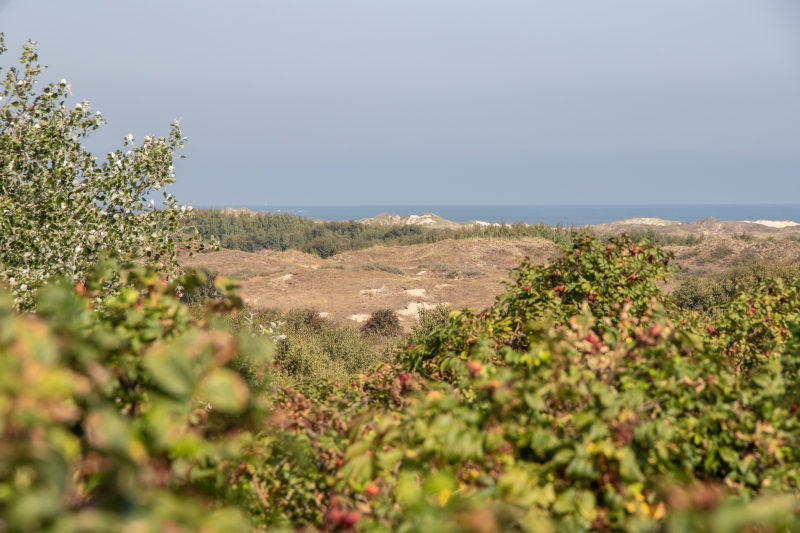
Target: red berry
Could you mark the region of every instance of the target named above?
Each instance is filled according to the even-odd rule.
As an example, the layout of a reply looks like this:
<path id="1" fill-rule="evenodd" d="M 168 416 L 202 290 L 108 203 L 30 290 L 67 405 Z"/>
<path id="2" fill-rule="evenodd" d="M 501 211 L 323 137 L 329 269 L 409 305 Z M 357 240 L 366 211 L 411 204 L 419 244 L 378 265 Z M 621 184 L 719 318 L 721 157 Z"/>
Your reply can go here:
<path id="1" fill-rule="evenodd" d="M 791 412 L 794 413 L 796 412 L 798 408 L 797 407 L 795 404 L 792 404 L 790 408 Z"/>
<path id="2" fill-rule="evenodd" d="M 468 361 L 466 365 L 469 372 L 473 377 L 477 376 L 480 372 L 482 368 L 482 364 L 478 361 Z"/>
<path id="3" fill-rule="evenodd" d="M 399 375 L 400 379 L 405 383 L 407 383 L 409 380 L 410 379 L 408 374 L 404 372 L 400 374 Z"/>
<path id="4" fill-rule="evenodd" d="M 600 340 L 595 334 L 590 332 L 586 337 L 586 340 L 592 344 L 594 348 L 599 350 L 602 346 L 602 342 Z"/>
<path id="5" fill-rule="evenodd" d="M 344 525 L 348 527 L 352 527 L 358 523 L 360 519 L 360 513 L 356 511 L 350 511 L 344 515 L 341 519 L 341 521 Z"/>
<path id="6" fill-rule="evenodd" d="M 524 288 L 525 291 L 528 292 L 531 290 L 529 285 L 526 285 Z"/>
<path id="7" fill-rule="evenodd" d="M 367 496 L 373 497 L 378 495 L 380 491 L 379 487 L 374 483 L 370 483 L 365 487 L 364 492 Z"/>

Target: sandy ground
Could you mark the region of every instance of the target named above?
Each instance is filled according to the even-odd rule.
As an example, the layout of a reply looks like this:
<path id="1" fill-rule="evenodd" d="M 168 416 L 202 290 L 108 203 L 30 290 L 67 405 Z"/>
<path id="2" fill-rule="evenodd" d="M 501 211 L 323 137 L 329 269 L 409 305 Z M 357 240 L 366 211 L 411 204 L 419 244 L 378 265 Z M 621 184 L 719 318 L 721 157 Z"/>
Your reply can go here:
<path id="1" fill-rule="evenodd" d="M 502 291 L 510 271 L 526 256 L 541 264 L 558 252 L 553 242 L 540 239 L 507 240 L 495 239 L 444 240 L 434 244 L 410 246 L 378 247 L 341 254 L 325 260 L 315 256 L 294 251 L 249 253 L 231 250 L 202 254 L 193 259 L 185 258 L 180 262 L 186 267 L 202 267 L 227 275 L 235 275 L 243 280 L 242 295 L 253 307 L 289 309 L 312 308 L 339 324 L 363 322 L 376 309 L 391 309 L 397 312 L 408 330 L 421 309 L 444 303 L 455 309 L 488 307 Z M 674 281 L 664 287 L 669 292 L 689 275 L 705 275 L 748 264 L 756 260 L 793 263 L 800 261 L 800 242 L 782 239 L 758 242 L 748 242 L 719 236 L 692 247 L 669 247 L 681 268 Z"/>
<path id="2" fill-rule="evenodd" d="M 540 263 L 557 253 L 553 242 L 540 239 L 507 240 L 493 239 L 444 240 L 434 244 L 374 248 L 341 254 L 324 260 L 315 256 L 294 251 L 280 252 L 266 251 L 255 253 L 227 250 L 199 255 L 192 259 L 183 258 L 180 263 L 185 267 L 202 267 L 227 275 L 235 275 L 243 279 L 242 294 L 250 306 L 266 308 L 313 308 L 339 324 L 362 322 L 376 309 L 392 309 L 398 313 L 406 328 L 410 327 L 421 308 L 431 308 L 443 302 L 453 308 L 484 308 L 492 304 L 496 296 L 503 291 L 508 272 L 527 256 Z"/>

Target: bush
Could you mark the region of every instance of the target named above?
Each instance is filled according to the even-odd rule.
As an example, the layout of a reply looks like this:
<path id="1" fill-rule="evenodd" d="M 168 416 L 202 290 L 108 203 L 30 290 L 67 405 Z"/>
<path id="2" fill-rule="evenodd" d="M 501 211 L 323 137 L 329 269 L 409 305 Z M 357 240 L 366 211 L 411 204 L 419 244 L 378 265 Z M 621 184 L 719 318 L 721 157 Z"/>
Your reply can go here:
<path id="1" fill-rule="evenodd" d="M 736 267 L 725 272 L 704 277 L 694 276 L 686 279 L 672 292 L 671 296 L 679 307 L 683 309 L 710 312 L 716 312 L 732 301 L 738 293 L 755 291 L 764 283 L 777 279 L 792 281 L 800 276 L 800 266 L 796 265 L 769 263 L 756 258 L 744 266 Z"/>
<path id="2" fill-rule="evenodd" d="M 200 306 L 205 305 L 208 301 L 221 299 L 223 295 L 216 285 L 216 281 L 219 276 L 217 272 L 206 270 L 208 269 L 201 269 L 197 271 L 205 278 L 204 283 L 194 287 L 185 288 L 181 290 L 181 301 L 186 304 Z"/>
<path id="3" fill-rule="evenodd" d="M 406 339 L 408 345 L 414 345 L 420 339 L 424 338 L 437 328 L 446 324 L 452 311 L 448 305 L 440 304 L 432 309 L 420 308 L 416 323 L 412 326 L 412 330 Z"/>
<path id="4" fill-rule="evenodd" d="M 406 275 L 400 268 L 380 263 L 370 263 L 360 267 L 364 270 L 369 271 L 374 270 L 378 270 L 394 274 L 401 275 Z"/>
<path id="5" fill-rule="evenodd" d="M 361 327 L 362 334 L 367 335 L 375 335 L 387 337 L 398 336 L 402 335 L 402 328 L 399 317 L 394 311 L 386 309 L 374 311 Z"/>
<path id="6" fill-rule="evenodd" d="M 0 85 L 0 181 L 3 193 L 0 197 L 0 234 L 3 240 L 0 249 L 0 280 L 11 288 L 16 309 L 31 310 L 39 287 L 52 277 L 63 276 L 82 282 L 104 252 L 123 254 L 177 276 L 176 247 L 201 245 L 184 237 L 182 225 L 187 209 L 179 206 L 171 195 L 164 193 L 164 208 L 158 209 L 146 200 L 152 193 L 174 182 L 173 157 L 184 141 L 177 123 L 173 124 L 168 138 L 147 135 L 142 144 L 136 147 L 131 136 L 125 138 L 126 153 L 120 150 L 109 153 L 101 165 L 83 146 L 85 138 L 105 122 L 100 114 L 91 115 L 88 101 L 82 101 L 69 110 L 65 102 L 71 87 L 64 81 L 46 86 L 39 95 L 33 92 L 42 70 L 32 41 L 24 46 L 19 69 L 10 67 Z M 5 51 L 0 33 L 0 56 Z"/>
<path id="7" fill-rule="evenodd" d="M 800 322 L 800 286 L 770 280 L 753 291 L 737 294 L 723 313 L 708 320 L 670 305 L 654 283 L 668 272 L 667 256 L 655 246 L 620 239 L 607 246 L 586 236 L 550 265 L 539 266 L 525 261 L 512 275 L 512 283 L 492 308 L 478 315 L 457 311 L 399 352 L 401 367 L 386 365 L 344 387 L 315 387 L 287 390 L 279 403 L 279 419 L 294 421 L 283 438 L 303 445 L 304 458 L 327 484 L 302 497 L 325 501 L 322 506 L 305 506 L 293 487 L 311 486 L 314 478 L 291 456 L 280 454 L 295 470 L 291 487 L 277 489 L 273 496 L 293 502 L 280 511 L 292 523 L 342 530 L 354 519 L 367 530 L 520 531 L 706 531 L 725 520 L 731 531 L 791 529 L 798 526 L 796 510 L 800 456 L 793 444 L 800 436 L 797 417 Z M 530 292 L 570 286 L 567 297 L 531 298 Z M 256 461 L 255 468 L 269 480 L 276 475 L 274 446 L 271 461 Z M 325 435 L 324 439 L 308 439 L 305 435 Z"/>
<path id="8" fill-rule="evenodd" d="M 178 283 L 167 283 L 150 269 L 139 265 L 119 266 L 106 260 L 78 286 L 55 280 L 38 292 L 38 316 L 9 314 L 10 299 L 3 293 L 0 314 L 0 427 L 3 443 L 0 447 L 0 526 L 7 532 L 54 531 L 129 531 L 136 528 L 153 531 L 250 531 L 246 520 L 235 507 L 223 504 L 227 490 L 225 478 L 236 470 L 249 429 L 258 427 L 262 412 L 255 377 L 268 354 L 268 347 L 249 337 L 237 339 L 194 323 L 187 310 L 171 295 L 180 286 L 192 286 L 204 281 L 202 274 L 186 273 Z M 227 298 L 221 305 L 235 305 L 239 300 L 222 284 L 220 288 Z M 109 284 L 118 283 L 119 295 L 106 296 Z"/>

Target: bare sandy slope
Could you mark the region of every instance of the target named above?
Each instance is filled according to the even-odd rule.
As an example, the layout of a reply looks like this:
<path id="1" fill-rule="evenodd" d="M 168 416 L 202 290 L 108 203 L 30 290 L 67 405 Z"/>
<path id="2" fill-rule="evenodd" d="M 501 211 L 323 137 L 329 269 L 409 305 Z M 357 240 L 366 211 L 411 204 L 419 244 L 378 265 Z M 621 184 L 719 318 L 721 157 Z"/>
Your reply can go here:
<path id="1" fill-rule="evenodd" d="M 525 255 L 542 264 L 558 252 L 553 242 L 540 239 L 507 240 L 495 239 L 445 240 L 434 244 L 410 246 L 378 247 L 341 254 L 325 260 L 295 251 L 249 253 L 229 250 L 199 255 L 193 259 L 183 258 L 184 267 L 201 267 L 243 279 L 243 295 L 253 307 L 289 309 L 312 308 L 329 316 L 336 324 L 355 323 L 379 308 L 398 311 L 406 328 L 410 327 L 420 308 L 446 303 L 455 309 L 488 307 L 503 290 L 510 269 L 516 267 Z M 745 265 L 757 260 L 784 263 L 800 262 L 800 242 L 789 240 L 749 242 L 719 236 L 692 247 L 671 247 L 681 268 L 675 280 L 664 287 L 668 292 L 689 275 L 703 275 Z"/>
<path id="2" fill-rule="evenodd" d="M 329 316 L 335 323 L 356 323 L 378 309 L 396 310 L 408 328 L 421 307 L 431 307 L 447 302 L 453 309 L 488 307 L 502 290 L 509 271 L 527 256 L 541 263 L 558 251 L 553 243 L 542 239 L 505 240 L 495 239 L 471 239 L 467 240 L 448 240 L 426 245 L 383 247 L 345 253 L 324 260 L 315 256 L 294 251 L 280 252 L 266 251 L 255 253 L 227 250 L 199 255 L 192 259 L 184 258 L 181 262 L 184 267 L 202 267 L 228 275 L 236 275 L 243 279 L 242 294 L 249 304 L 256 307 L 290 309 L 295 308 L 312 308 Z M 385 266 L 400 272 L 384 271 Z"/>
<path id="3" fill-rule="evenodd" d="M 666 221 L 658 222 L 658 219 L 631 219 L 614 223 L 591 226 L 593 230 L 599 233 L 616 233 L 638 231 L 652 231 L 658 233 L 686 236 L 691 235 L 709 237 L 729 237 L 739 234 L 746 234 L 759 239 L 773 238 L 777 239 L 800 236 L 800 225 L 780 227 L 775 227 L 777 221 L 762 221 L 768 224 L 742 221 L 720 221 L 716 219 L 710 218 L 690 223 L 677 223 Z"/>

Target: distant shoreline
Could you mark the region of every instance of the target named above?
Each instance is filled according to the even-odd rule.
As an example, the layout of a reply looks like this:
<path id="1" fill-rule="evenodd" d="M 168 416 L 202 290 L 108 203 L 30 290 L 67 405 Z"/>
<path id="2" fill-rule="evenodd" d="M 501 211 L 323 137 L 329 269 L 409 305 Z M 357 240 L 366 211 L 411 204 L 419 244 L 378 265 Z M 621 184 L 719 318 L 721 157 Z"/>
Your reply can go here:
<path id="1" fill-rule="evenodd" d="M 415 205 L 335 206 L 305 205 L 195 205 L 199 208 L 245 208 L 258 212 L 284 213 L 302 216 L 318 220 L 361 220 L 382 215 L 399 215 L 404 217 L 433 213 L 445 220 L 461 224 L 473 221 L 481 221 L 487 223 L 511 223 L 520 221 L 532 224 L 541 222 L 554 226 L 558 224 L 579 226 L 606 224 L 632 219 L 658 219 L 687 223 L 713 218 L 722 221 L 738 222 L 747 221 L 789 221 L 800 222 L 800 203 L 794 204 L 695 204 L 673 205 L 656 204 L 650 205 L 555 205 L 538 206 L 534 205 L 483 206 L 477 205 Z"/>

